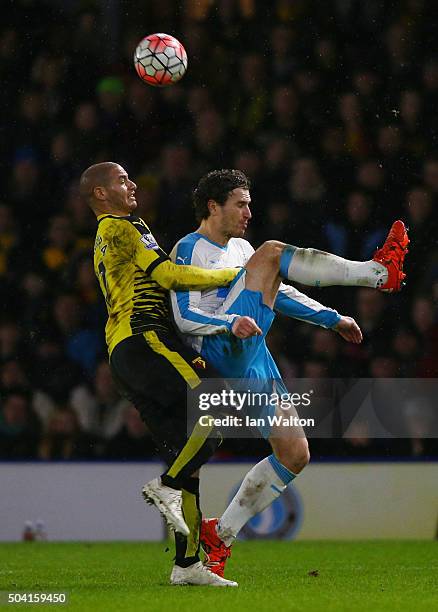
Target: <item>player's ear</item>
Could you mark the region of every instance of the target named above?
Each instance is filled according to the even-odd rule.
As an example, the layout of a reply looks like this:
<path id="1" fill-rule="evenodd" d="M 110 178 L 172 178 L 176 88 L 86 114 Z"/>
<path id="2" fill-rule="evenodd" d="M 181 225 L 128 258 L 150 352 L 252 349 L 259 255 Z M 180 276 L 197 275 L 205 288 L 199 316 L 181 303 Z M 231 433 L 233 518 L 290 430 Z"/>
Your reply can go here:
<path id="1" fill-rule="evenodd" d="M 95 188 L 94 186 L 93 193 L 94 197 L 99 200 L 105 200 L 106 198 L 106 191 L 105 187 L 101 186 L 96 186 Z"/>
<path id="2" fill-rule="evenodd" d="M 214 216 L 218 213 L 217 212 L 218 205 L 216 201 L 212 199 L 210 199 L 209 201 L 208 199 L 207 205 L 209 212 L 210 216 Z"/>

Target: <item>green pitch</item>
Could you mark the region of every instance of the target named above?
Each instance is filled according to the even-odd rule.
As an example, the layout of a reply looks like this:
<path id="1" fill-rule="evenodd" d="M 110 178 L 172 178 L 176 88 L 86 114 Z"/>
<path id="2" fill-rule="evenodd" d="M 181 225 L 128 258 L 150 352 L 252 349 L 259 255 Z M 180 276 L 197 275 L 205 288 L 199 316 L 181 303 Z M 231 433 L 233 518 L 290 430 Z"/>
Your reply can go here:
<path id="1" fill-rule="evenodd" d="M 436 610 L 438 605 L 438 542 L 277 542 L 238 542 L 227 569 L 227 575 L 240 583 L 239 588 L 172 587 L 167 583 L 172 563 L 172 551 L 165 552 L 166 545 L 159 543 L 21 543 L 0 545 L 0 590 L 15 591 L 69 591 L 69 605 L 25 606 L 25 608 L 76 611 L 153 611 L 192 612 L 214 610 L 282 612 L 288 610 L 311 612 Z M 24 606 L 9 605 L 6 610 Z"/>

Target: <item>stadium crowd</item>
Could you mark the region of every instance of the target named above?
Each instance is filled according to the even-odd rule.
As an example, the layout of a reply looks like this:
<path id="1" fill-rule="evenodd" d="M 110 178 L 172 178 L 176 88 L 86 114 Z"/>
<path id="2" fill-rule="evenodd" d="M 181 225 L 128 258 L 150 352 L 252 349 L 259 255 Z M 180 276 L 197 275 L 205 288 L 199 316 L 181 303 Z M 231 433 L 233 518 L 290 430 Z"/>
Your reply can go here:
<path id="1" fill-rule="evenodd" d="M 247 238 L 256 246 L 269 238 L 322 249 L 353 259 L 367 259 L 381 245 L 393 219 L 402 218 L 410 229 L 410 250 L 405 268 L 409 282 L 399 295 L 389 296 L 367 288 L 303 290 L 327 305 L 356 318 L 365 336 L 362 345 L 349 345 L 333 332 L 278 316 L 268 339 L 284 377 L 409 377 L 438 378 L 438 55 L 431 54 L 438 32 L 426 1 L 286 1 L 224 0 L 213 2 L 120 2 L 116 18 L 92 2 L 46 2 L 38 0 L 13 1 L 0 31 L 0 176 L 2 188 L 0 198 L 0 459 L 142 458 L 154 455 L 154 446 L 135 409 L 116 393 L 107 362 L 103 331 L 107 314 L 91 264 L 96 221 L 78 194 L 78 177 L 85 168 L 96 161 L 113 160 L 122 164 L 137 183 L 138 210 L 165 250 L 196 227 L 191 208 L 191 192 L 202 173 L 215 168 L 236 167 L 252 179 L 253 218 Z M 166 31 L 185 43 L 190 67 L 181 84 L 158 90 L 141 83 L 132 66 L 133 50 L 141 37 L 154 31 Z M 360 428 L 343 441 L 311 441 L 313 456 L 438 455 L 437 442 L 417 437 L 410 440 L 372 440 Z M 221 456 L 252 455 L 262 450 L 263 441 L 224 441 Z"/>

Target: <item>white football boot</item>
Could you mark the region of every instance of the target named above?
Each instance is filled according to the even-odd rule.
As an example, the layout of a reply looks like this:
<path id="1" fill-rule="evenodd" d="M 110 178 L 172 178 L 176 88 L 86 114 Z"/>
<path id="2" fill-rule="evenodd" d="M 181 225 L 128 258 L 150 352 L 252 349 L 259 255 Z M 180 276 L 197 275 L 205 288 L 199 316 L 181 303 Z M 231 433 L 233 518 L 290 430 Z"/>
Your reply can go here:
<path id="1" fill-rule="evenodd" d="M 170 579 L 171 585 L 194 585 L 203 586 L 226 587 L 237 587 L 238 583 L 221 577 L 208 570 L 201 562 L 197 562 L 186 568 L 175 565 L 173 568 Z"/>
<path id="2" fill-rule="evenodd" d="M 145 500 L 148 504 L 154 504 L 158 509 L 171 529 L 185 536 L 189 535 L 190 531 L 184 519 L 181 508 L 182 500 L 182 496 L 181 491 L 173 489 L 162 484 L 161 479 L 157 477 L 143 486 L 142 493 Z"/>

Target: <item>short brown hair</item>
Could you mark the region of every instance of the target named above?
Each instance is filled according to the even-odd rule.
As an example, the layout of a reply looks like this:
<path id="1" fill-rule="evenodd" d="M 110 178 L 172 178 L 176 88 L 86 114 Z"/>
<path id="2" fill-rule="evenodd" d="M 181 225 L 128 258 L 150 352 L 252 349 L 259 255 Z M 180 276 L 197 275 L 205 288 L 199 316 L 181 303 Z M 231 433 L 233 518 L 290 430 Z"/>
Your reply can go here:
<path id="1" fill-rule="evenodd" d="M 250 189 L 251 184 L 249 179 L 242 171 L 234 169 L 213 170 L 202 177 L 193 193 L 193 201 L 196 219 L 198 222 L 209 217 L 208 201 L 213 200 L 220 205 L 224 204 L 233 190 L 237 188 Z"/>

